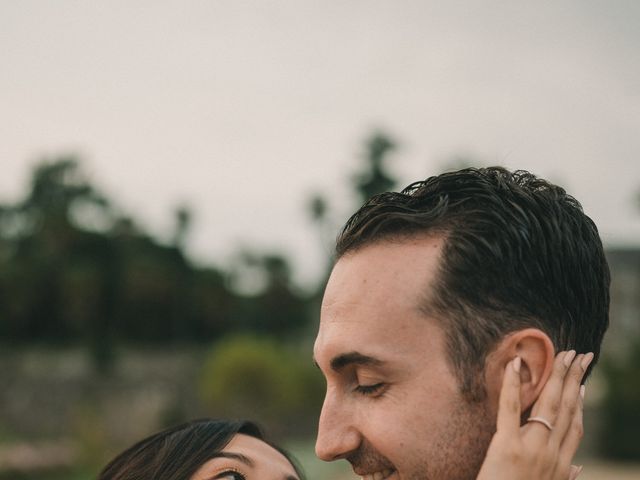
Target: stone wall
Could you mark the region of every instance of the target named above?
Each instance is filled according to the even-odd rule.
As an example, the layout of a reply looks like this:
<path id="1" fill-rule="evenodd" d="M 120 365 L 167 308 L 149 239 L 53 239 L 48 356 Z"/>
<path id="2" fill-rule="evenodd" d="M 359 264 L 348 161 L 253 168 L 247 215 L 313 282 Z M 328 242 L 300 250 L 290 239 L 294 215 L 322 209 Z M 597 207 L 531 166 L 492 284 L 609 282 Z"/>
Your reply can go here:
<path id="1" fill-rule="evenodd" d="M 33 348 L 19 350 L 3 348 L 0 354 L 0 435 L 10 438 L 80 438 L 93 436 L 118 443 L 140 437 L 166 424 L 203 414 L 198 400 L 197 380 L 203 352 L 194 349 L 169 350 L 165 349 L 127 349 L 120 352 L 113 370 L 109 375 L 97 375 L 85 352 L 80 349 L 47 349 Z"/>

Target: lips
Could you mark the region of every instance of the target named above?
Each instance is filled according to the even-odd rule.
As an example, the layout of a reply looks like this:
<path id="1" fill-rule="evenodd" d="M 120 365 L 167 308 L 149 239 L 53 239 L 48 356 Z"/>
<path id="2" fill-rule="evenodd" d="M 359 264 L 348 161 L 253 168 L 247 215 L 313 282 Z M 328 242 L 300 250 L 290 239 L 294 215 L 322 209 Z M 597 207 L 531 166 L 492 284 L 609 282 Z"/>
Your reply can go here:
<path id="1" fill-rule="evenodd" d="M 363 474 L 359 474 L 363 480 L 384 480 L 388 478 L 393 474 L 395 470 L 387 468 L 383 470 L 370 473 Z"/>
<path id="2" fill-rule="evenodd" d="M 364 480 L 385 480 L 398 477 L 397 471 L 394 467 L 393 463 L 369 444 L 364 440 L 359 448 L 350 455 L 346 459 L 351 465 L 355 474 L 359 476 Z"/>

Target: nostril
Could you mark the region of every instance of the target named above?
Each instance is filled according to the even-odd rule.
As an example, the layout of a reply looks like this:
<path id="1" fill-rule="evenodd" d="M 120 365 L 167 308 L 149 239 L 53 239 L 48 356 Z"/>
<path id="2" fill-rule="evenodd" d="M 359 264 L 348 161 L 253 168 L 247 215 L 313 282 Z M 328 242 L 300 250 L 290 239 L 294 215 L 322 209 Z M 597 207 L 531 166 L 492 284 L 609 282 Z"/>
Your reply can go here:
<path id="1" fill-rule="evenodd" d="M 329 462 L 346 458 L 355 452 L 360 446 L 361 438 L 359 432 L 352 427 L 337 431 L 327 432 L 322 430 L 318 432 L 318 436 L 315 448 L 316 456 L 321 460 Z"/>

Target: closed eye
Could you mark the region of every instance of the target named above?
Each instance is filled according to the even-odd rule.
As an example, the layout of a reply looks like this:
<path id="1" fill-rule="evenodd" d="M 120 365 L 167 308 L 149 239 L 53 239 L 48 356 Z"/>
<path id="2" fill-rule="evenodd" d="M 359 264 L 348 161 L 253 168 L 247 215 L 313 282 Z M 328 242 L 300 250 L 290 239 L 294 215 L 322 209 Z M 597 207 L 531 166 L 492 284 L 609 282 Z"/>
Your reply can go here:
<path id="1" fill-rule="evenodd" d="M 355 391 L 363 395 L 368 396 L 374 395 L 382 390 L 385 384 L 383 383 L 379 383 L 371 385 L 358 385 L 355 389 Z"/>

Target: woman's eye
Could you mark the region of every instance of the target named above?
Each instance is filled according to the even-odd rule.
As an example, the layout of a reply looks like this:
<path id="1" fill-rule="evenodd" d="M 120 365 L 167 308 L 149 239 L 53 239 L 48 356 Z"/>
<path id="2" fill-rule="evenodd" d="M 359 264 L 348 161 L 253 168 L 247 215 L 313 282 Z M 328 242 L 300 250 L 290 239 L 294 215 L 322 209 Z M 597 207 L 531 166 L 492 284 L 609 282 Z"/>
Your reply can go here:
<path id="1" fill-rule="evenodd" d="M 383 383 L 377 383 L 379 384 L 367 385 L 358 385 L 355 389 L 357 392 L 363 395 L 373 395 L 380 392 L 382 389 L 384 385 Z"/>
<path id="2" fill-rule="evenodd" d="M 246 480 L 246 477 L 242 474 L 236 471 L 231 470 L 222 472 L 215 476 L 213 480 Z"/>

